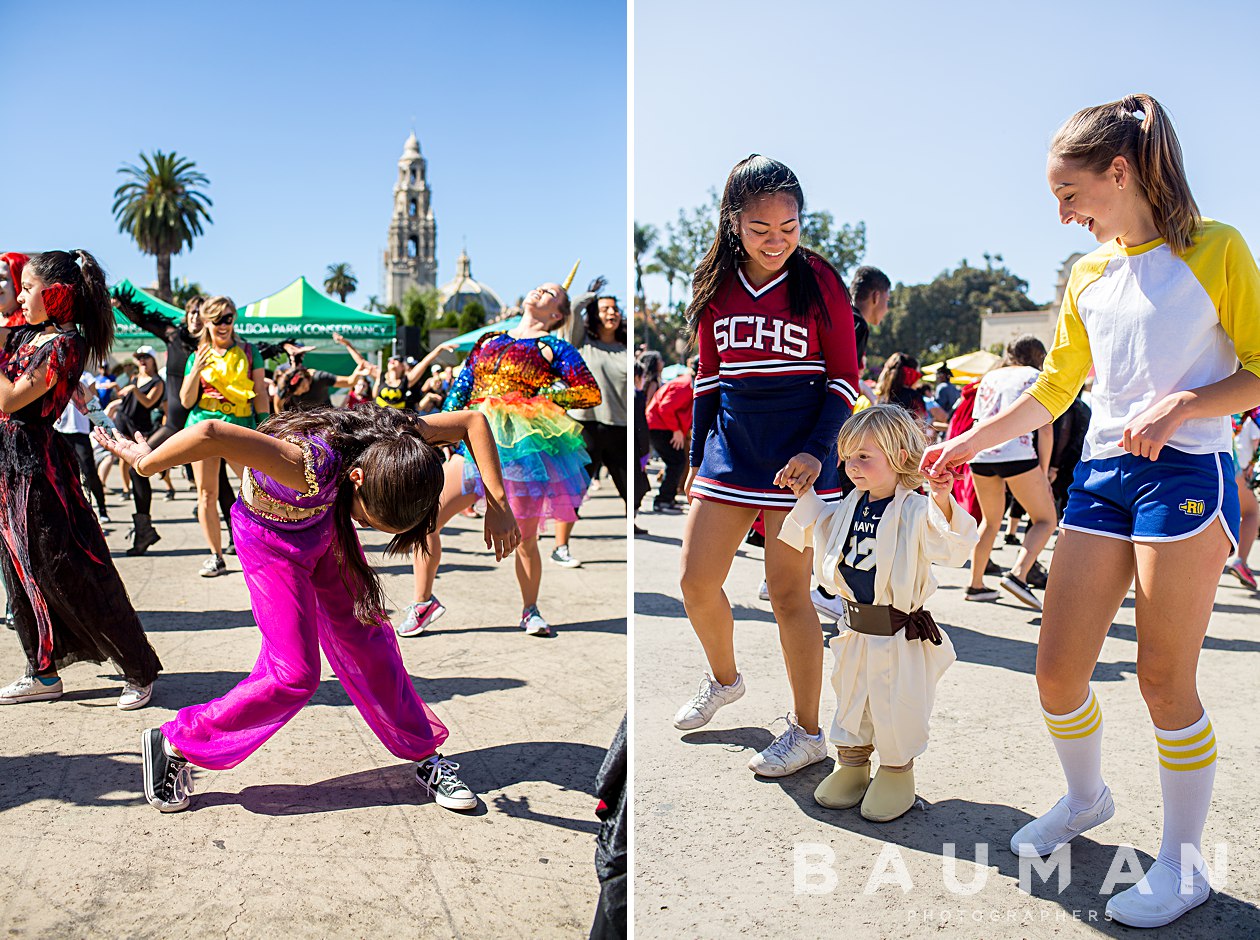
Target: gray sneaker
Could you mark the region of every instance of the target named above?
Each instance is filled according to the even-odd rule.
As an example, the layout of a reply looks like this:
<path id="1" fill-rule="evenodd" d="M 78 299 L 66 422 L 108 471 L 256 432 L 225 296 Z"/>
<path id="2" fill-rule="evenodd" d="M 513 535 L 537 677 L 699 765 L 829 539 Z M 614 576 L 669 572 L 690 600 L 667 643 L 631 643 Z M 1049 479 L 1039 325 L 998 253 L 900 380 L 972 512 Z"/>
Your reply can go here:
<path id="1" fill-rule="evenodd" d="M 828 756 L 825 735 L 821 730 L 815 735 L 806 734 L 791 714 L 784 717 L 789 727 L 765 749 L 751 759 L 748 768 L 760 776 L 775 777 L 787 776 L 814 764 L 826 760 Z"/>
<path id="2" fill-rule="evenodd" d="M 1066 843 L 1076 836 L 1108 820 L 1114 815 L 1115 807 L 1111 792 L 1106 785 L 1093 806 L 1078 812 L 1072 812 L 1065 795 L 1046 813 L 1023 826 L 1011 839 L 1010 846 L 1012 853 L 1022 857 L 1041 857 L 1051 854 L 1058 845 Z"/>
<path id="3" fill-rule="evenodd" d="M 421 787 L 432 796 L 437 804 L 445 808 L 455 810 L 471 810 L 477 806 L 477 799 L 469 787 L 460 780 L 456 774 L 460 764 L 446 759 L 439 754 L 435 754 L 416 766 L 416 778 Z"/>
<path id="4" fill-rule="evenodd" d="M 701 683 L 698 692 L 676 714 L 673 725 L 680 730 L 695 730 L 707 724 L 721 707 L 737 700 L 743 696 L 746 688 L 741 674 L 737 676 L 736 681 L 728 686 L 720 684 L 710 675 L 706 674 Z"/>
<path id="5" fill-rule="evenodd" d="M 227 572 L 227 567 L 221 555 L 213 555 L 207 558 L 199 570 L 200 576 L 204 578 L 216 577 Z"/>
<path id="6" fill-rule="evenodd" d="M 550 556 L 551 561 L 563 567 L 570 568 L 575 568 L 583 566 L 581 562 L 573 557 L 567 544 L 557 546 L 553 551 Z"/>
<path id="7" fill-rule="evenodd" d="M 63 686 L 59 677 L 50 683 L 32 676 L 24 676 L 0 690 L 0 704 L 16 704 L 25 702 L 48 701 L 60 698 L 63 693 Z"/>

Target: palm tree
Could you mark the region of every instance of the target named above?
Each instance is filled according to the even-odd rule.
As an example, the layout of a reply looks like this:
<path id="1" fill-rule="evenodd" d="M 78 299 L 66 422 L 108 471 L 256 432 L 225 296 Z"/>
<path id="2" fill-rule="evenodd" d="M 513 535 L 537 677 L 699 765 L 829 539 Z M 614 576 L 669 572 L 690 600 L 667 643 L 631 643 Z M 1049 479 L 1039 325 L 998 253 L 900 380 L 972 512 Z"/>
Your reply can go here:
<path id="1" fill-rule="evenodd" d="M 365 310 L 369 312 L 382 312 L 385 308 L 380 302 L 378 295 L 369 295 Z"/>
<path id="2" fill-rule="evenodd" d="M 202 221 L 213 223 L 207 209 L 213 202 L 195 187 L 209 185 L 209 180 L 195 169 L 195 163 L 175 154 L 158 150 L 151 155 L 139 154 L 143 166 L 125 165 L 116 172 L 130 179 L 115 190 L 112 211 L 122 233 L 130 234 L 142 253 L 155 256 L 157 260 L 158 296 L 169 303 L 172 298 L 170 259 L 173 254 L 179 254 L 185 246 L 192 247 L 194 238 L 203 235 Z"/>
<path id="3" fill-rule="evenodd" d="M 641 305 L 645 305 L 645 301 L 642 280 L 645 269 L 643 261 L 657 241 L 658 237 L 658 230 L 653 225 L 634 222 L 634 258 L 636 278 L 636 293 Z"/>
<path id="4" fill-rule="evenodd" d="M 324 282 L 324 291 L 330 295 L 335 293 L 339 295 L 340 301 L 344 304 L 348 294 L 355 292 L 357 288 L 357 280 L 348 263 L 340 263 L 327 266 L 327 276 Z"/>

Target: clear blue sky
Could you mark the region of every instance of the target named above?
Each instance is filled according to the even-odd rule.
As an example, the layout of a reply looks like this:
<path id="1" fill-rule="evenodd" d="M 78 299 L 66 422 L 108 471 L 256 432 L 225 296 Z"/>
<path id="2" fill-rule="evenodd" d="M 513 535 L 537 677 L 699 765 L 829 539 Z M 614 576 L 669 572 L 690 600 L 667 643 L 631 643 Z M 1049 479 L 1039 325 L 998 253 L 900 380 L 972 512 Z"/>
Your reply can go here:
<path id="1" fill-rule="evenodd" d="M 85 247 L 97 254 L 112 278 L 152 283 L 156 265 L 119 232 L 110 212 L 119 166 L 155 149 L 176 150 L 208 176 L 214 223 L 189 251 L 173 258 L 173 273 L 245 303 L 279 289 L 301 274 L 321 288 L 327 264 L 349 261 L 361 285 L 348 302 L 362 306 L 370 294 L 383 294 L 381 274 L 398 160 L 413 123 L 427 161 L 437 227 L 438 283 L 451 279 L 465 242 L 475 275 L 510 303 L 541 281 L 562 279 L 581 256 L 578 285 L 603 272 L 618 295 L 626 289 L 626 14 L 620 4 L 471 2 L 327 2 L 105 3 L 59 0 L 49 3 L 0 3 L 7 52 L 0 61 L 9 132 L 0 155 L 5 204 L 0 214 L 0 250 Z"/>
<path id="2" fill-rule="evenodd" d="M 960 2 L 694 2 L 638 1 L 635 7 L 634 218 L 660 226 L 722 184 L 733 163 L 755 151 L 787 162 L 801 179 L 810 208 L 829 209 L 839 221 L 867 222 L 867 262 L 883 268 L 895 282 L 922 283 L 964 258 L 981 265 L 983 252 L 1000 253 L 1012 270 L 1029 281 L 1031 297 L 1040 303 L 1053 299 L 1057 270 L 1069 254 L 1097 246 L 1085 229 L 1060 226 L 1044 174 L 1047 144 L 1057 127 L 1076 110 L 1136 92 L 1152 93 L 1171 112 L 1182 143 L 1191 187 L 1204 214 L 1233 224 L 1260 251 L 1260 187 L 1255 180 L 1260 148 L 1260 72 L 1256 69 L 1260 5 L 1242 2 L 1107 4 Z M 650 298 L 665 299 L 664 280 L 644 279 Z"/>

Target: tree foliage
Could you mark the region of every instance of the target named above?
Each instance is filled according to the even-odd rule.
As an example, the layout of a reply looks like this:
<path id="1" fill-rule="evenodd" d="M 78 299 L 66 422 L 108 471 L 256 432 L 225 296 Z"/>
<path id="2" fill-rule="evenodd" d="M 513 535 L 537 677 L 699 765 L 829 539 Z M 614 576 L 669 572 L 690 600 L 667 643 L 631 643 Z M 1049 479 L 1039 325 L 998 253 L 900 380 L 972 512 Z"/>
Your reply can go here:
<path id="1" fill-rule="evenodd" d="M 985 254 L 985 267 L 972 267 L 964 258 L 954 270 L 944 271 L 929 283 L 914 285 L 897 284 L 892 293 L 888 315 L 880 327 L 872 331 L 868 347 L 868 369 L 897 351 L 908 353 L 925 362 L 973 351 L 979 347 L 981 313 L 1031 310 L 1039 307 L 1027 296 L 1028 282 L 1005 267 L 1001 255 Z"/>
<path id="2" fill-rule="evenodd" d="M 459 312 L 456 327 L 461 335 L 484 326 L 486 321 L 486 310 L 480 302 L 474 300 L 467 302 Z"/>
<path id="3" fill-rule="evenodd" d="M 127 164 L 118 170 L 127 180 L 115 190 L 112 211 L 121 233 L 130 235 L 142 253 L 154 256 L 157 262 L 157 294 L 168 303 L 172 300 L 170 257 L 193 245 L 194 238 L 203 235 L 202 221 L 213 223 L 208 211 L 213 202 L 196 187 L 207 186 L 210 180 L 195 169 L 196 163 L 173 153 L 165 153 L 159 150 L 150 155 L 139 154 L 142 166 Z"/>
<path id="4" fill-rule="evenodd" d="M 327 275 L 323 283 L 325 291 L 328 295 L 337 294 L 341 303 L 345 303 L 347 296 L 357 290 L 357 279 L 348 263 L 342 263 L 328 265 L 326 271 Z"/>
<path id="5" fill-rule="evenodd" d="M 204 296 L 204 290 L 199 283 L 176 278 L 174 282 L 171 303 L 183 309 L 193 297 Z"/>

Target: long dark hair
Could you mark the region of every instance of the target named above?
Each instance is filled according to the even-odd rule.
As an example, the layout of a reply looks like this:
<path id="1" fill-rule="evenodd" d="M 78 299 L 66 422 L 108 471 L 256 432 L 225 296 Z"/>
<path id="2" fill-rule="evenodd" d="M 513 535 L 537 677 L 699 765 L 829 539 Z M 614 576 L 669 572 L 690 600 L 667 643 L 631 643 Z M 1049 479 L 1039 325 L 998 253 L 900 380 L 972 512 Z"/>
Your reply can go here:
<path id="1" fill-rule="evenodd" d="M 94 257 L 87 250 L 79 249 L 72 251 L 53 250 L 32 255 L 26 267 L 46 285 L 61 283 L 73 289 L 74 294 L 72 320 L 86 342 L 90 363 L 106 359 L 113 342 L 115 326 L 114 314 L 105 274 Z"/>
<path id="2" fill-rule="evenodd" d="M 614 342 L 624 346 L 627 342 L 627 330 L 626 319 L 615 295 L 597 295 L 586 308 L 585 313 L 586 329 L 588 336 L 598 339 L 602 331 L 602 322 L 599 316 L 598 305 L 599 300 L 606 299 L 611 299 L 616 305 L 622 321 L 614 332 Z"/>
<path id="3" fill-rule="evenodd" d="M 768 195 L 785 194 L 795 199 L 799 218 L 804 215 L 805 201 L 801 186 L 792 170 L 780 162 L 758 154 L 753 154 L 736 164 L 727 179 L 720 202 L 716 237 L 696 271 L 693 280 L 692 300 L 687 310 L 688 323 L 694 333 L 702 313 L 726 278 L 734 273 L 739 263 L 746 259 L 738 230 L 738 216 L 752 200 Z M 804 323 L 815 317 L 824 326 L 829 325 L 829 317 L 825 301 L 811 260 L 815 259 L 835 275 L 837 283 L 843 285 L 830 262 L 799 244 L 786 261 L 785 269 L 788 273 L 789 304 L 792 317 Z"/>
<path id="4" fill-rule="evenodd" d="M 363 481 L 356 491 L 366 512 L 390 529 L 397 530 L 386 550 L 388 554 L 408 554 L 418 547 L 425 552 L 427 537 L 435 531 L 443 477 L 442 456 L 438 449 L 424 439 L 416 416 L 397 409 L 369 407 L 352 409 L 324 407 L 305 411 L 287 411 L 270 418 L 259 429 L 276 438 L 313 434 L 323 438 L 340 457 L 334 515 L 343 580 L 354 599 L 355 616 L 364 624 L 374 624 L 383 615 L 385 600 L 377 573 L 365 560 L 350 511 L 356 488 L 348 475 L 355 467 L 362 469 Z"/>

